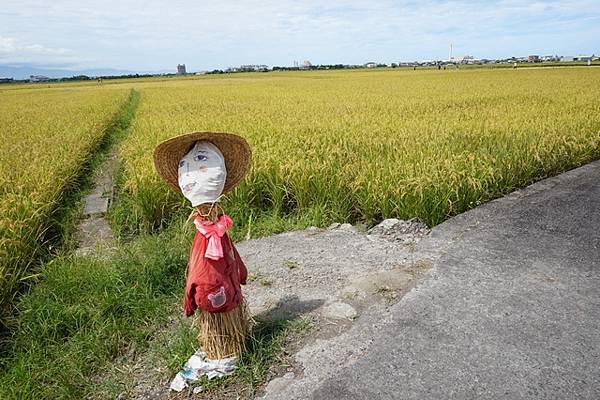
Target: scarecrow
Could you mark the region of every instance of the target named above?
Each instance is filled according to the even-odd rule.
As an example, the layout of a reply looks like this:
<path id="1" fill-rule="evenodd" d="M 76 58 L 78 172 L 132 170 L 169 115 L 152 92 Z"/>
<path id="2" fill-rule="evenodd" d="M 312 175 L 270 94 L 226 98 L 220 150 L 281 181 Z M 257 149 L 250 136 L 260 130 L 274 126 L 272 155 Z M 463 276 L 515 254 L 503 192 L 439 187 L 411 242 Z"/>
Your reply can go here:
<path id="1" fill-rule="evenodd" d="M 188 221 L 192 219 L 195 226 L 195 234 L 191 248 L 187 273 L 184 304 L 184 313 L 189 317 L 199 310 L 199 342 L 208 359 L 219 360 L 240 355 L 249 329 L 249 319 L 240 284 L 246 284 L 247 270 L 227 233 L 233 222 L 229 216 L 222 213 L 218 202 L 224 194 L 230 191 L 242 181 L 250 166 L 251 152 L 249 145 L 242 137 L 227 133 L 195 132 L 172 138 L 158 145 L 154 153 L 154 160 L 157 172 L 175 191 L 180 192 L 190 201 L 193 210 Z"/>

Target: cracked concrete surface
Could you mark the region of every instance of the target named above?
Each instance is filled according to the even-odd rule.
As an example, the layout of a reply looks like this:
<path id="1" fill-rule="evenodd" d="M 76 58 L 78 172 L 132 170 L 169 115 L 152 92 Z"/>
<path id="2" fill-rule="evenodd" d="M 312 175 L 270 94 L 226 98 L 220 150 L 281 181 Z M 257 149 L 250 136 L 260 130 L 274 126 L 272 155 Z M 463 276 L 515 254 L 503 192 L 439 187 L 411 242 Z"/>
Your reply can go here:
<path id="1" fill-rule="evenodd" d="M 314 341 L 298 351 L 295 358 L 304 374 L 277 378 L 267 386 L 265 399 L 480 399 L 563 399 L 567 398 L 600 399 L 600 212 L 600 160 L 530 186 L 453 218 L 434 228 L 430 234 L 418 243 L 410 258 L 430 261 L 433 267 L 424 280 L 388 309 L 376 309 L 360 315 L 349 329 L 337 336 Z"/>

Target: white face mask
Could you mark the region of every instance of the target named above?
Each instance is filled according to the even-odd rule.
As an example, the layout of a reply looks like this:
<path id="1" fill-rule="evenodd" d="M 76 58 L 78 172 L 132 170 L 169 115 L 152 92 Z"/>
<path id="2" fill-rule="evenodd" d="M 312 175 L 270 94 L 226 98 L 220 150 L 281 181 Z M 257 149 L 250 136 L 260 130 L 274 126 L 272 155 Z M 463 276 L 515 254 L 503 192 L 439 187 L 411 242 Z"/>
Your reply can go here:
<path id="1" fill-rule="evenodd" d="M 219 149 L 213 144 L 207 141 L 198 141 L 192 149 L 183 157 L 179 163 L 178 172 L 178 182 L 183 195 L 191 202 L 193 207 L 197 206 L 204 203 L 212 203 L 217 201 L 223 190 L 226 178 L 226 168 L 224 158 Z"/>

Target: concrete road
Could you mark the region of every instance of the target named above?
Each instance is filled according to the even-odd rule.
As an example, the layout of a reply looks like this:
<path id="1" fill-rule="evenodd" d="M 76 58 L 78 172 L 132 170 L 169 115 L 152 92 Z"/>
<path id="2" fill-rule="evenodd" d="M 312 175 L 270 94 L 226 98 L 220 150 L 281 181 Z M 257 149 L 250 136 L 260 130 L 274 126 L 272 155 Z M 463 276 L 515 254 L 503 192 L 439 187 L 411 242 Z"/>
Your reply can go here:
<path id="1" fill-rule="evenodd" d="M 389 310 L 389 315 L 356 323 L 356 329 L 333 341 L 317 344 L 297 357 L 305 369 L 305 375 L 267 389 L 266 398 L 285 399 L 600 399 L 600 162 L 595 162 L 556 177 L 545 180 L 451 219 L 435 228 L 429 237 L 421 241 L 415 255 L 433 260 L 433 266 L 428 277 Z M 362 350 L 353 352 L 360 345 Z"/>

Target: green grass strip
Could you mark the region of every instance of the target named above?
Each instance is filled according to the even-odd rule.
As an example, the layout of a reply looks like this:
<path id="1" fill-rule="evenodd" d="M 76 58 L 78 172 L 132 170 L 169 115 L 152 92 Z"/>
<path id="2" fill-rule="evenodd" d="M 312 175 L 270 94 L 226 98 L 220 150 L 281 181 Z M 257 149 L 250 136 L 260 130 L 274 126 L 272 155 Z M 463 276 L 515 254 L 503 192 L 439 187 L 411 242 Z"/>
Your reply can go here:
<path id="1" fill-rule="evenodd" d="M 107 259 L 88 257 L 66 257 L 57 259 L 45 266 L 42 279 L 18 304 L 17 326 L 8 356 L 2 360 L 0 376 L 0 399 L 83 399 L 90 391 L 91 377 L 103 371 L 107 362 L 133 345 L 143 348 L 154 333 L 153 322 L 167 317 L 173 301 L 173 293 L 182 287 L 187 257 L 187 248 L 165 233 L 161 236 L 142 238 L 118 253 L 115 257 Z"/>

